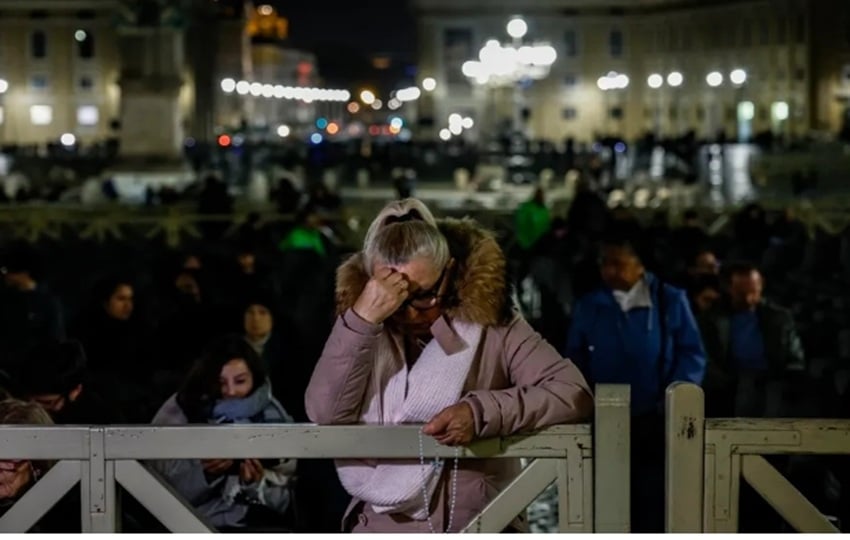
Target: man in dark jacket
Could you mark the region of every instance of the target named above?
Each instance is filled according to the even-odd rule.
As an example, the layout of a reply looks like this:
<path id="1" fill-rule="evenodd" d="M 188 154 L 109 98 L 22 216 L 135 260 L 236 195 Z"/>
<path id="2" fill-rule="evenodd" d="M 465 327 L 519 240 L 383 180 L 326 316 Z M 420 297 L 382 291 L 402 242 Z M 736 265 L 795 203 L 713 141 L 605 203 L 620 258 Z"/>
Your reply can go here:
<path id="1" fill-rule="evenodd" d="M 17 397 L 40 404 L 50 415 L 55 423 L 61 425 L 84 425 L 121 423 L 125 420 L 114 403 L 108 403 L 100 398 L 88 385 L 86 379 L 86 358 L 80 343 L 73 341 L 48 340 L 32 349 L 27 356 L 25 361 L 13 375 L 14 383 L 12 391 Z"/>
<path id="2" fill-rule="evenodd" d="M 706 397 L 706 415 L 718 417 L 740 416 L 753 417 L 774 417 L 789 413 L 781 408 L 785 386 L 792 376 L 801 374 L 805 369 L 804 352 L 790 311 L 764 300 L 763 295 L 763 277 L 755 265 L 736 263 L 724 268 L 721 278 L 725 296 L 724 302 L 715 309 L 701 316 L 701 327 L 708 356 L 708 363 L 704 385 Z"/>
<path id="3" fill-rule="evenodd" d="M 34 250 L 28 246 L 17 245 L 5 250 L 0 259 L 0 271 L 5 286 L 0 291 L 0 367 L 22 360 L 23 355 L 34 345 L 46 339 L 61 339 L 65 337 L 65 325 L 61 306 L 58 299 L 41 283 L 37 280 L 38 270 L 38 261 Z"/>

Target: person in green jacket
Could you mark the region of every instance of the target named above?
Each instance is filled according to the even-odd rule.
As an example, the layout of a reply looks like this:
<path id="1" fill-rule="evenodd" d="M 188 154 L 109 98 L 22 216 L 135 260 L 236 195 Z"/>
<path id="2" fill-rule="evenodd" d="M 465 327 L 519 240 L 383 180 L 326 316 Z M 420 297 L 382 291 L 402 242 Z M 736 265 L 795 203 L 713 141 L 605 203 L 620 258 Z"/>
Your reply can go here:
<path id="1" fill-rule="evenodd" d="M 517 210 L 515 216 L 516 237 L 518 245 L 522 250 L 527 252 L 532 250 L 540 239 L 550 230 L 552 218 L 550 212 L 545 203 L 543 188 L 539 187 L 535 191 L 533 197 L 520 205 Z"/>
<path id="2" fill-rule="evenodd" d="M 326 255 L 327 251 L 321 230 L 322 225 L 320 215 L 313 209 L 308 207 L 300 212 L 296 224 L 277 246 L 281 251 L 298 250 L 309 250 L 314 251 L 322 256 Z"/>

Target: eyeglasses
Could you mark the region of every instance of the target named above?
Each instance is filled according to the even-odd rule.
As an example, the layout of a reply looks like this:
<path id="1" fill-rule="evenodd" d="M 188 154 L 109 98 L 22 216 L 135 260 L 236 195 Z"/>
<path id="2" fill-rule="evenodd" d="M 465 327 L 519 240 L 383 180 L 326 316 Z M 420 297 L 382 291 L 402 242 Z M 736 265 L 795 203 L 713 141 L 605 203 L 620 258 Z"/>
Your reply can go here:
<path id="1" fill-rule="evenodd" d="M 419 292 L 410 296 L 402 305 L 405 307 L 411 307 L 416 310 L 423 311 L 430 309 L 436 306 L 439 300 L 443 295 L 439 294 L 447 274 L 448 264 L 443 269 L 438 280 L 434 286 L 428 290 Z"/>

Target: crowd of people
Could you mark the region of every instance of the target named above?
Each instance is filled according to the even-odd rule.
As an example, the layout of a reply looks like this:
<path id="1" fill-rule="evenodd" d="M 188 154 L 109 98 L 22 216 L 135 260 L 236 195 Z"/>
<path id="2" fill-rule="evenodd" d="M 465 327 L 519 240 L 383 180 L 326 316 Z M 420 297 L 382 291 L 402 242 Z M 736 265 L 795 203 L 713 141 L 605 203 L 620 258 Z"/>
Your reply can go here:
<path id="1" fill-rule="evenodd" d="M 793 299 L 788 283 L 830 267 L 832 283 L 845 282 L 841 250 L 821 249 L 822 239 L 811 240 L 790 212 L 771 221 L 758 206 L 747 207 L 734 219 L 732 236 L 708 236 L 697 211 L 688 211 L 675 229 L 659 216 L 644 225 L 626 209 L 609 209 L 597 193 L 581 185 L 567 216 L 551 216 L 541 190 L 518 210 L 516 236 L 503 240 L 469 220 L 436 219 L 425 205 L 411 198 L 390 204 L 373 220 L 362 246 L 339 247 L 311 229 L 310 242 L 297 241 L 300 233 L 257 231 L 230 247 L 214 240 L 177 254 L 146 244 L 8 246 L 0 263 L 5 283 L 0 305 L 0 384 L 9 398 L 0 403 L 0 423 L 63 424 L 149 423 L 174 425 L 219 423 L 424 424 L 423 433 L 448 446 L 590 418 L 594 383 L 631 384 L 633 446 L 632 529 L 639 532 L 663 531 L 663 393 L 670 382 L 687 381 L 704 386 L 708 416 L 848 416 L 850 395 L 841 381 L 843 350 L 825 349 L 817 331 L 827 324 L 843 325 L 839 310 L 811 309 L 811 294 Z M 514 476 L 517 463 L 456 459 L 452 465 L 413 465 L 381 460 L 207 460 L 156 461 L 151 466 L 213 525 L 221 530 L 417 532 L 459 530 Z M 850 475 L 844 461 L 803 458 L 774 461 L 828 515 L 847 521 Z M 17 499 L 50 464 L 0 461 L 0 511 Z M 742 530 L 777 531 L 785 526 L 753 493 L 742 492 Z M 71 494 L 41 521 L 39 531 L 73 530 L 80 513 Z M 124 507 L 125 530 L 157 530 L 158 523 L 137 504 Z M 831 319 L 810 325 L 808 315 Z M 519 518 L 509 530 L 527 529 Z"/>

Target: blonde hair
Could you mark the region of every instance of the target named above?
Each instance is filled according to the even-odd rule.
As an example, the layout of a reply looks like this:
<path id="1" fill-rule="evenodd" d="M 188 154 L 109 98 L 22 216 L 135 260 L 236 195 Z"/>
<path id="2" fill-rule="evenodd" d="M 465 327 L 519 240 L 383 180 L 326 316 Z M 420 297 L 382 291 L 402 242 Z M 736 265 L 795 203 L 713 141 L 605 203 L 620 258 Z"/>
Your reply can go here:
<path id="1" fill-rule="evenodd" d="M 388 203 L 378 214 L 367 230 L 363 248 L 364 266 L 370 276 L 376 263 L 395 265 L 404 264 L 417 257 L 428 258 L 438 269 L 446 265 L 450 257 L 447 241 L 438 228 L 434 216 L 424 203 L 416 199 L 410 198 Z"/>
<path id="2" fill-rule="evenodd" d="M 15 399 L 5 399 L 0 402 L 0 424 L 46 425 L 52 425 L 53 421 L 49 415 L 39 404 Z"/>

